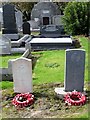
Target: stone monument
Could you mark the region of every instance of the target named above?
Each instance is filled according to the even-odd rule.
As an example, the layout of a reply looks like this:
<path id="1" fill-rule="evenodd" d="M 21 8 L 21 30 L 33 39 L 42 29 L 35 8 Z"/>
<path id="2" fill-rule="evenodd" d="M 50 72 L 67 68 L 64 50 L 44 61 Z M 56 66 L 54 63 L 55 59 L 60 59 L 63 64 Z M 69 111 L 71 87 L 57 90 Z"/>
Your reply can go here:
<path id="1" fill-rule="evenodd" d="M 0 55 L 6 55 L 11 54 L 11 40 L 3 35 L 1 36 L 0 37 Z"/>
<path id="2" fill-rule="evenodd" d="M 65 67 L 65 75 L 64 88 L 55 88 L 55 91 L 60 97 L 66 94 L 68 93 L 66 92 L 71 92 L 75 90 L 81 92 L 85 91 L 84 90 L 84 80 L 85 64 L 85 50 L 81 49 L 67 49 L 66 52 Z"/>
<path id="3" fill-rule="evenodd" d="M 21 93 L 28 93 L 26 92 L 32 93 L 32 64 L 31 59 L 27 59 L 27 58 L 22 57 L 14 60 L 12 60 L 12 69 L 14 84 L 14 92 Z"/>
<path id="4" fill-rule="evenodd" d="M 82 92 L 84 88 L 84 78 L 85 64 L 85 50 L 79 49 L 70 49 L 66 50 L 66 60 L 65 64 L 66 62 L 65 67 L 65 91 L 71 91 L 75 90 L 80 91 Z"/>
<path id="5" fill-rule="evenodd" d="M 3 4 L 3 26 L 2 33 L 6 36 L 11 39 L 15 39 L 13 40 L 18 39 L 19 36 L 18 35 L 17 26 L 16 25 L 15 12 L 14 5 L 9 4 L 5 4 L 4 6 Z"/>

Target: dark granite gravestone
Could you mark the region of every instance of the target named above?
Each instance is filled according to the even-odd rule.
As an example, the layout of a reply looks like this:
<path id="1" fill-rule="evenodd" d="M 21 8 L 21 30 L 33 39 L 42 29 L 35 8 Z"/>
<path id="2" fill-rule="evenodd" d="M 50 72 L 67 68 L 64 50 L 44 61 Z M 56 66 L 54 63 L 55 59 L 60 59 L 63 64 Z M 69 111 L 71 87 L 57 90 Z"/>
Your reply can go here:
<path id="1" fill-rule="evenodd" d="M 30 26 L 29 22 L 24 22 L 22 28 L 23 26 L 23 34 L 29 34 L 30 36 L 31 32 L 30 30 Z"/>
<path id="2" fill-rule="evenodd" d="M 65 91 L 71 91 L 75 90 L 80 91 L 82 92 L 84 88 L 84 78 L 85 64 L 85 50 L 79 49 L 70 49 L 66 50 L 66 63 L 64 64 L 66 64 L 65 68 L 66 66 L 65 71 Z"/>
<path id="3" fill-rule="evenodd" d="M 7 35 L 10 39 L 17 39 L 18 38 L 17 33 L 18 33 L 16 23 L 15 14 L 15 10 L 14 5 L 9 4 L 5 4 L 3 7 L 3 26 L 2 33 Z"/>
<path id="4" fill-rule="evenodd" d="M 51 25 L 44 25 L 46 26 L 41 26 L 40 30 L 40 34 L 44 37 L 48 37 L 53 38 L 54 37 L 55 38 L 59 37 L 64 36 L 64 30 L 63 26 Z"/>

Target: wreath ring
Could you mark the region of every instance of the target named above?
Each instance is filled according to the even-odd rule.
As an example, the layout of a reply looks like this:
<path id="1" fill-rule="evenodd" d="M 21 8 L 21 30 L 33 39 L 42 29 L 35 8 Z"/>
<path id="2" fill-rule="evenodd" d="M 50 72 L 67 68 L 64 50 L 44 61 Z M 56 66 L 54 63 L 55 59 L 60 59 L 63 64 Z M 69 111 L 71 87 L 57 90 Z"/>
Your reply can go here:
<path id="1" fill-rule="evenodd" d="M 86 96 L 80 92 L 74 91 L 73 92 L 66 94 L 64 98 L 66 104 L 68 105 L 72 105 L 76 106 L 83 105 L 86 103 Z"/>
<path id="2" fill-rule="evenodd" d="M 12 103 L 14 105 L 20 107 L 25 107 L 29 105 L 33 104 L 34 100 L 34 95 L 27 93 L 21 93 L 23 94 L 18 94 L 13 98 Z"/>

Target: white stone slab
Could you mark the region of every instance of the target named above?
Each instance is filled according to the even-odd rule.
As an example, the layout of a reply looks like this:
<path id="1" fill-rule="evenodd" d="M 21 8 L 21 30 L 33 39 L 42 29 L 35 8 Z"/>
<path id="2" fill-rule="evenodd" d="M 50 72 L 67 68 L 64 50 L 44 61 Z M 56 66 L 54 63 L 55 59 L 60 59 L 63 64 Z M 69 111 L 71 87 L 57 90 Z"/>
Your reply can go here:
<path id="1" fill-rule="evenodd" d="M 70 92 L 65 92 L 65 88 L 63 87 L 61 88 L 55 88 L 55 90 L 54 90 L 58 97 L 62 99 L 63 99 L 66 94 Z"/>
<path id="2" fill-rule="evenodd" d="M 63 99 L 64 98 L 66 94 L 71 93 L 71 91 L 66 92 L 64 87 L 60 87 L 62 88 L 55 88 L 54 90 L 57 95 L 57 97 L 60 97 L 58 98 Z M 84 91 L 82 93 L 85 95 L 87 95 L 85 88 L 84 87 Z"/>
<path id="3" fill-rule="evenodd" d="M 31 59 L 27 59 L 27 58 L 22 57 L 14 60 L 12 60 L 12 69 L 14 84 L 14 92 L 21 93 L 28 93 L 26 92 L 32 93 L 33 92 L 32 87 L 32 64 Z"/>
<path id="4" fill-rule="evenodd" d="M 32 43 L 72 43 L 72 39 L 70 38 L 34 38 L 29 42 Z"/>

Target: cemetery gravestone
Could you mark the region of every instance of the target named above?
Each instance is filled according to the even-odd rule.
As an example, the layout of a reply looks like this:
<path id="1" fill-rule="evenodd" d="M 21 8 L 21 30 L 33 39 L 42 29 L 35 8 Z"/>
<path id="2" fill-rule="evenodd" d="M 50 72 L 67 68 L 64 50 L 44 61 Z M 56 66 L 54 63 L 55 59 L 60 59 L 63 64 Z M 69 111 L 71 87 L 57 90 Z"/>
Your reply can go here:
<path id="1" fill-rule="evenodd" d="M 66 64 L 65 68 L 66 66 L 65 71 L 65 91 L 71 91 L 75 90 L 79 91 L 83 91 L 84 85 L 84 78 L 85 64 L 85 50 L 77 49 L 70 49 L 66 50 Z"/>
<path id="2" fill-rule="evenodd" d="M 23 21 L 22 18 L 23 16 L 21 11 L 17 10 L 15 13 L 16 21 L 16 22 L 19 32 L 22 28 Z"/>
<path id="3" fill-rule="evenodd" d="M 27 92 L 32 93 L 32 65 L 31 60 L 23 57 L 21 58 L 19 58 L 15 60 L 12 60 L 12 69 L 14 84 L 14 92 L 21 93 L 26 93 Z"/>
<path id="4" fill-rule="evenodd" d="M 62 35 L 64 35 L 64 30 L 63 26 L 53 25 L 47 25 L 45 26 L 41 26 L 40 30 L 40 34 L 45 37 L 51 38 L 54 37 L 52 38 L 57 38 L 61 36 Z"/>
<path id="5" fill-rule="evenodd" d="M 23 34 L 29 34 L 30 36 L 31 32 L 30 30 L 30 26 L 29 22 L 24 22 L 23 25 Z"/>
<path id="6" fill-rule="evenodd" d="M 8 4 L 7 4 L 3 6 L 3 26 L 2 33 L 9 37 L 11 39 L 18 39 L 18 34 L 16 33 L 18 33 L 16 25 L 15 12 L 14 5 Z"/>
<path id="7" fill-rule="evenodd" d="M 9 38 L 7 38 L 3 35 L 1 36 L 0 37 L 0 55 L 4 55 L 11 54 L 11 42 Z"/>

